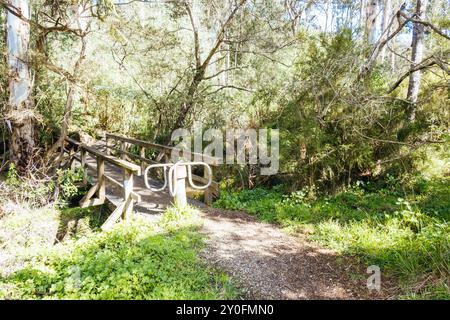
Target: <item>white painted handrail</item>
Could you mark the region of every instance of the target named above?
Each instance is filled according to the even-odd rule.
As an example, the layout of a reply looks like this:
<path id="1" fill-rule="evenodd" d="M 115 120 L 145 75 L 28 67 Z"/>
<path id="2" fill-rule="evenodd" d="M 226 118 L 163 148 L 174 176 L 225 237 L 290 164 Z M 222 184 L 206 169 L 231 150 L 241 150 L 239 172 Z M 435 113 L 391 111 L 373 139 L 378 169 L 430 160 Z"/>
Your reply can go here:
<path id="1" fill-rule="evenodd" d="M 212 181 L 212 170 L 210 166 L 207 163 L 203 162 L 188 162 L 186 164 L 188 171 L 187 176 L 188 174 L 188 181 L 192 188 L 200 190 L 204 190 L 208 188 L 211 185 Z M 199 165 L 203 165 L 208 174 L 208 183 L 202 186 L 195 185 L 192 179 L 192 166 L 197 166 Z"/>
<path id="2" fill-rule="evenodd" d="M 145 186 L 149 189 L 154 192 L 158 192 L 164 190 L 167 186 L 167 168 L 172 166 L 172 164 L 153 164 L 155 165 L 151 165 L 146 168 L 144 174 L 144 178 Z M 162 167 L 163 169 L 164 179 L 164 183 L 163 187 L 159 188 L 152 188 L 149 183 L 148 178 L 148 172 L 152 169 L 156 168 L 160 168 Z"/>
<path id="3" fill-rule="evenodd" d="M 187 176 L 189 184 L 193 189 L 201 190 L 205 190 L 211 185 L 212 181 L 212 170 L 208 163 L 202 162 L 184 162 L 181 160 L 175 163 L 159 164 L 150 165 L 146 168 L 144 174 L 144 179 L 146 187 L 152 191 L 156 192 L 161 191 L 168 187 L 170 195 L 174 197 L 179 193 L 177 180 L 181 179 L 183 180 Z M 164 184 L 162 188 L 152 188 L 149 183 L 148 178 L 148 172 L 155 168 L 163 168 L 164 172 Z M 201 186 L 197 185 L 193 182 L 192 166 L 204 166 L 207 174 L 207 183 Z M 179 167 L 181 167 L 184 166 L 187 170 L 186 174 L 182 173 L 180 174 L 185 176 L 178 177 L 178 173 Z M 185 190 L 179 191 L 185 194 Z M 183 187 L 184 189 L 184 182 L 182 182 Z M 167 168 L 169 168 L 168 173 Z"/>

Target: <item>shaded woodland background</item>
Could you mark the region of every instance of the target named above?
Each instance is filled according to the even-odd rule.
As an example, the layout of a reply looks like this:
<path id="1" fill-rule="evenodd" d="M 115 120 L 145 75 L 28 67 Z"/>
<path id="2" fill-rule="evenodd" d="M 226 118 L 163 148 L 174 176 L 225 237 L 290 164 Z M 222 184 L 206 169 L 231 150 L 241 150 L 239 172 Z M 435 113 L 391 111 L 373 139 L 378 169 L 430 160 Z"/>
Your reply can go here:
<path id="1" fill-rule="evenodd" d="M 195 120 L 201 122 L 205 128 L 212 127 L 223 129 L 227 127 L 276 128 L 281 130 L 281 180 L 292 179 L 294 186 L 313 185 L 333 189 L 365 176 L 410 173 L 414 166 L 414 160 L 433 150 L 442 150 L 448 140 L 448 106 L 449 2 L 441 1 L 259 1 L 116 1 L 30 1 L 29 32 L 22 58 L 28 69 L 29 89 L 27 98 L 13 106 L 8 88 L 15 75 L 6 62 L 2 67 L 2 92 L 3 137 L 9 137 L 9 158 L 23 171 L 42 168 L 45 158 L 49 158 L 68 131 L 94 135 L 102 129 L 152 141 L 169 142 L 171 131 L 180 127 L 189 128 Z M 234 168 L 242 186 L 254 186 L 257 167 Z M 2 28 L 6 28 L 5 19 L 8 12 L 20 17 L 13 5 L 25 4 L 29 1 L 3 1 Z M 8 58 L 6 36 L 2 41 L 5 62 Z"/>

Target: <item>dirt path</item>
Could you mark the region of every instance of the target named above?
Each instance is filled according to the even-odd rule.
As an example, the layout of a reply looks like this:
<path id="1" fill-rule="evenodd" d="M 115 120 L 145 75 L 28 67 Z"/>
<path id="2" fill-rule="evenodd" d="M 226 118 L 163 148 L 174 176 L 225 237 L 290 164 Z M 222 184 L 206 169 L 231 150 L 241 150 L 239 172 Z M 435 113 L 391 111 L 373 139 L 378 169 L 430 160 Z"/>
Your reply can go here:
<path id="1" fill-rule="evenodd" d="M 202 206 L 205 221 L 202 232 L 207 235 L 207 247 L 202 254 L 205 259 L 228 272 L 245 290 L 244 297 L 253 299 L 381 299 L 386 296 L 382 293 L 372 293 L 366 287 L 367 275 L 349 262 L 337 263 L 338 258 L 333 251 L 321 248 L 313 244 L 304 238 L 292 237 L 284 233 L 276 226 L 259 222 L 245 213 L 213 209 Z M 351 273 L 357 273 L 357 279 L 351 279 Z"/>

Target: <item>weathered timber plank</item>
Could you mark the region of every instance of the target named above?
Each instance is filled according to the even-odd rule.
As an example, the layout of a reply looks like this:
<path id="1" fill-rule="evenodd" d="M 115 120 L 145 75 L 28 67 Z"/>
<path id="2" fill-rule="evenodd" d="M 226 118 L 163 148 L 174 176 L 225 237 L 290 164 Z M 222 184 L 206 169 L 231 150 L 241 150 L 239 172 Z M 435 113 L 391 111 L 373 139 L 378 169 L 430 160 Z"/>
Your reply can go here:
<path id="1" fill-rule="evenodd" d="M 188 156 L 192 157 L 192 156 L 201 158 L 205 161 L 212 165 L 216 166 L 220 164 L 220 158 L 216 157 L 209 156 L 198 153 L 187 151 L 180 149 L 159 144 L 147 142 L 147 141 L 140 140 L 126 137 L 110 133 L 105 133 L 106 138 L 115 139 L 123 142 L 127 142 L 133 144 L 137 146 L 144 147 L 157 150 L 166 153 L 171 153 L 172 151 L 176 151 L 180 153 L 183 153 Z"/>
<path id="2" fill-rule="evenodd" d="M 106 161 L 124 169 L 126 169 L 130 171 L 134 174 L 140 175 L 141 173 L 141 167 L 128 161 L 123 160 L 113 156 L 107 155 L 107 154 L 97 150 L 97 149 L 84 145 L 79 142 L 75 140 L 70 138 L 66 138 L 67 141 L 76 145 L 85 150 L 89 153 L 93 155 L 98 158 L 102 158 Z"/>

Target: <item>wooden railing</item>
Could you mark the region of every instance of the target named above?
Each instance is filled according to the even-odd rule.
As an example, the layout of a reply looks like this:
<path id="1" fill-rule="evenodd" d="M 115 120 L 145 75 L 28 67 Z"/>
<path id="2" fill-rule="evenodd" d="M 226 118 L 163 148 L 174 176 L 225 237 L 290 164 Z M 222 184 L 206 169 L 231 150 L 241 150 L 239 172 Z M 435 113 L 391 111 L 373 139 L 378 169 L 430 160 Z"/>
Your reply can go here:
<path id="1" fill-rule="evenodd" d="M 113 151 L 117 152 L 117 156 L 124 160 L 128 159 L 132 160 L 133 159 L 139 160 L 141 168 L 141 172 L 143 173 L 147 164 L 166 163 L 170 162 L 172 152 L 176 151 L 188 157 L 196 157 L 206 162 L 212 166 L 218 166 L 220 163 L 220 159 L 216 157 L 213 157 L 193 152 L 190 152 L 171 147 L 136 139 L 126 137 L 110 133 L 105 133 L 105 151 L 108 155 Z M 219 196 L 219 182 L 213 181 L 209 187 L 204 192 L 204 200 L 206 204 L 212 203 L 213 198 Z M 157 161 L 146 158 L 146 149 L 156 151 L 163 155 L 161 160 Z M 205 184 L 209 181 L 206 176 L 201 177 L 193 174 L 192 179 L 197 182 Z M 129 147 L 132 145 L 139 148 L 139 155 L 129 152 Z"/>
<path id="2" fill-rule="evenodd" d="M 115 222 L 121 218 L 125 220 L 129 218 L 133 211 L 133 201 L 140 202 L 140 196 L 133 191 L 133 185 L 134 175 L 141 175 L 141 167 L 133 163 L 104 153 L 70 138 L 66 138 L 66 142 L 69 144 L 69 148 L 64 150 L 74 159 L 80 162 L 83 168 L 87 168 L 86 156 L 87 154 L 96 159 L 97 179 L 96 183 L 90 188 L 86 194 L 80 201 L 80 205 L 82 208 L 104 204 L 106 199 L 105 190 L 106 180 L 123 189 L 123 201 L 120 203 L 102 226 L 102 230 L 108 230 Z M 105 174 L 105 162 L 108 162 L 122 169 L 123 169 L 123 181 L 120 182 Z M 87 172 L 85 169 L 83 183 L 87 184 Z M 80 156 L 75 154 L 79 150 Z"/>

